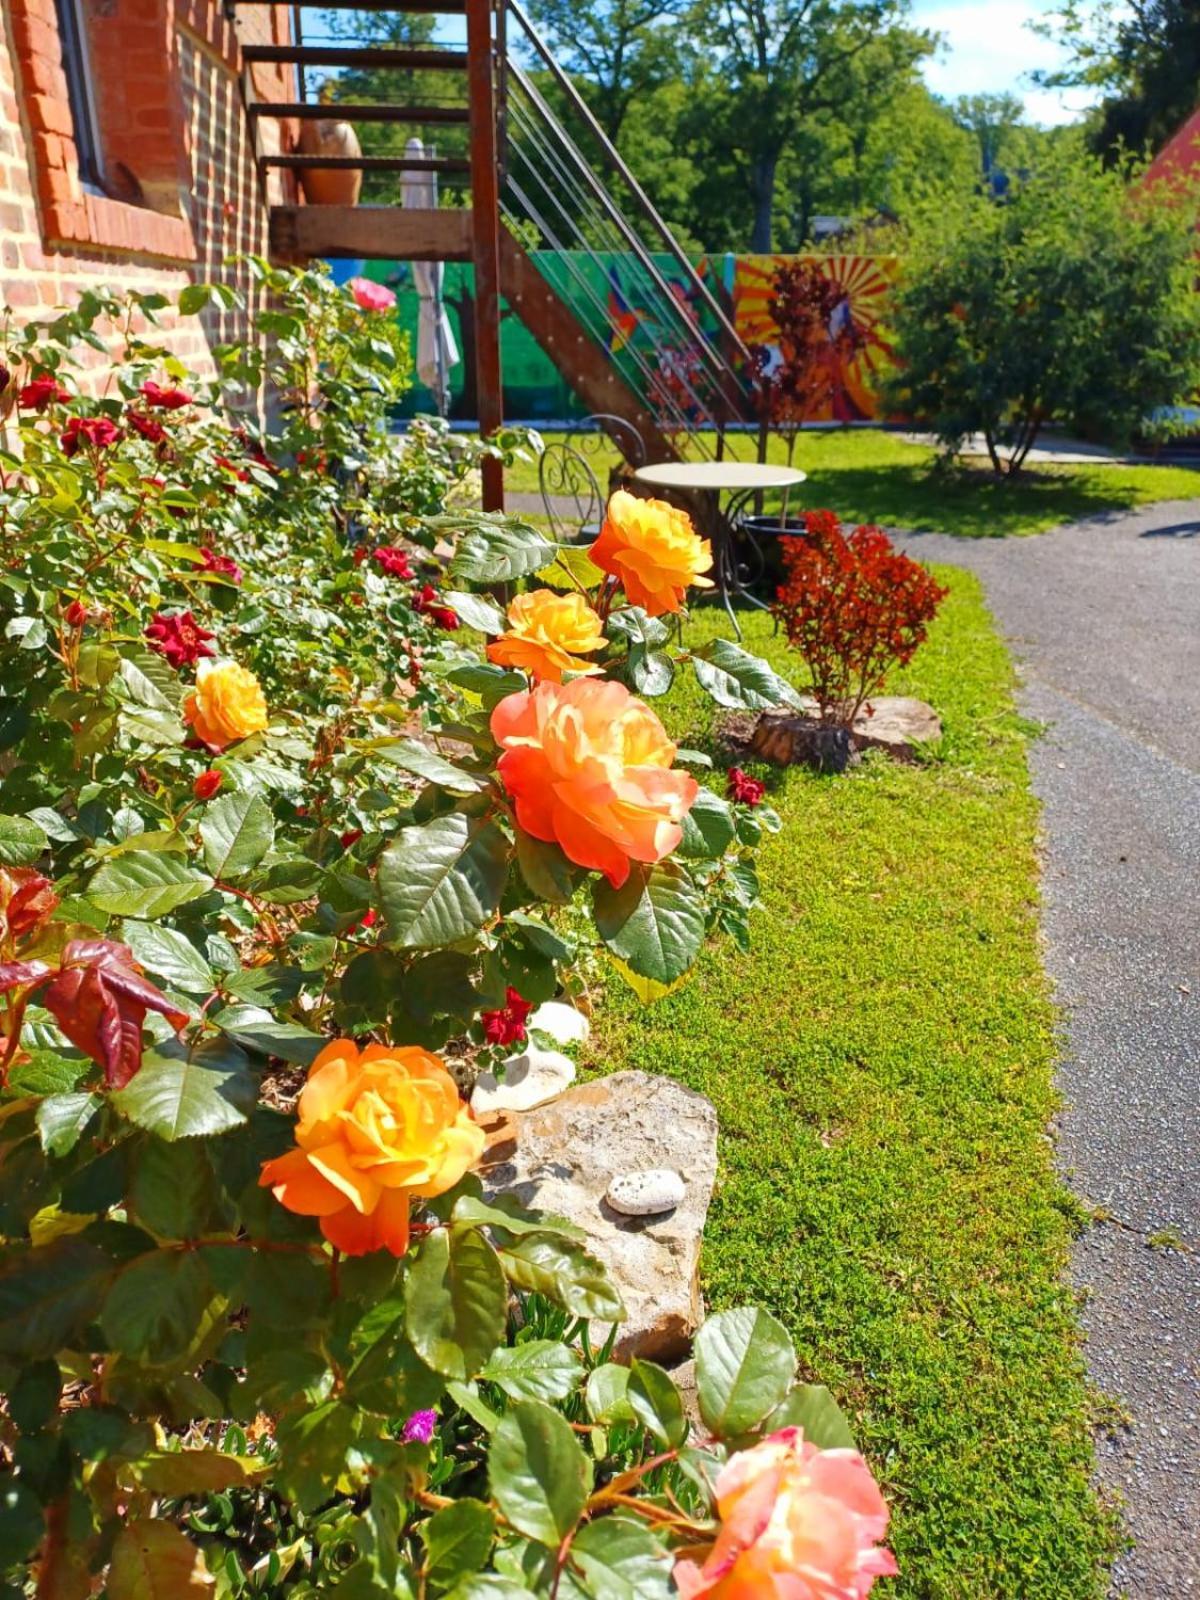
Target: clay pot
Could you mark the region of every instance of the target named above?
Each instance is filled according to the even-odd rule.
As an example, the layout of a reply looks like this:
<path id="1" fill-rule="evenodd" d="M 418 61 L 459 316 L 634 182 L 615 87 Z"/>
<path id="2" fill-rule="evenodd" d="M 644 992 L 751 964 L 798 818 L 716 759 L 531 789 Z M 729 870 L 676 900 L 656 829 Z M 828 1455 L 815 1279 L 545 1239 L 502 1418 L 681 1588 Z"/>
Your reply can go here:
<path id="1" fill-rule="evenodd" d="M 346 168 L 323 168 L 316 164 L 298 169 L 299 183 L 307 203 L 313 205 L 357 205 L 362 188 L 363 176 L 362 170 Z M 332 116 L 303 122 L 297 144 L 297 152 L 304 155 L 338 157 L 361 157 L 362 150 L 353 126 Z"/>

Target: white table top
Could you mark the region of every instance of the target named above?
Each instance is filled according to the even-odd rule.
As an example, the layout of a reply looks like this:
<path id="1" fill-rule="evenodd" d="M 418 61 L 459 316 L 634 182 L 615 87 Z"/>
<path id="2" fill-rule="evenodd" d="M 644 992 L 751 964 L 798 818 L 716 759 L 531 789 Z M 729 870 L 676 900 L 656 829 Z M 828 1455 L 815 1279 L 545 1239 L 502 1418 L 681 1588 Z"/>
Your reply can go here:
<path id="1" fill-rule="evenodd" d="M 675 462 L 647 465 L 636 470 L 633 476 L 638 483 L 651 487 L 718 492 L 791 488 L 806 481 L 808 475 L 801 470 L 783 466 L 726 460 L 698 462 Z"/>

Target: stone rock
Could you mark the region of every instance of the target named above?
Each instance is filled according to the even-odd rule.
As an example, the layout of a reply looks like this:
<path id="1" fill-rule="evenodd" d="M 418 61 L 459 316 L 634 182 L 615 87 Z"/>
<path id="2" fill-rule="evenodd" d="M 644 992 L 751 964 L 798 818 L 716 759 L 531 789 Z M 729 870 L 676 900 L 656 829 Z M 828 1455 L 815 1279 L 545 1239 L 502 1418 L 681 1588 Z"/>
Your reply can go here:
<path id="1" fill-rule="evenodd" d="M 879 696 L 867 704 L 849 730 L 824 726 L 816 717 L 816 701 L 804 699 L 801 710 L 784 708 L 761 712 L 749 742 L 751 753 L 780 765 L 805 764 L 824 771 L 841 771 L 853 763 L 863 749 L 880 749 L 901 762 L 915 762 L 919 747 L 942 737 L 941 721 L 930 706 L 914 698 Z"/>
<path id="2" fill-rule="evenodd" d="M 606 1196 L 608 1206 L 624 1215 L 643 1217 L 659 1215 L 674 1210 L 683 1200 L 686 1187 L 678 1172 L 664 1168 L 653 1168 L 641 1172 L 621 1174 L 615 1177 L 610 1184 Z"/>
<path id="3" fill-rule="evenodd" d="M 504 1064 L 504 1077 L 501 1082 L 493 1073 L 480 1073 L 469 1101 L 477 1118 L 499 1111 L 519 1112 L 530 1110 L 556 1098 L 574 1082 L 576 1075 L 575 1063 L 559 1051 L 545 1050 L 532 1046 L 522 1054 L 509 1058 Z"/>
<path id="4" fill-rule="evenodd" d="M 709 1100 L 669 1079 L 627 1070 L 571 1089 L 552 1103 L 519 1116 L 516 1156 L 483 1174 L 488 1193 L 514 1193 L 524 1204 L 569 1218 L 585 1229 L 590 1250 L 604 1261 L 619 1289 L 629 1314 L 618 1330 L 616 1353 L 621 1360 L 637 1356 L 665 1363 L 685 1357 L 704 1313 L 697 1279 L 701 1238 L 716 1175 L 717 1117 Z M 681 1204 L 665 1216 L 631 1217 L 620 1214 L 606 1199 L 614 1175 L 667 1167 L 687 1180 Z M 593 1326 L 592 1337 L 599 1344 L 608 1330 Z"/>
<path id="5" fill-rule="evenodd" d="M 554 1039 L 556 1044 L 563 1045 L 586 1042 L 590 1034 L 590 1024 L 587 1017 L 573 1006 L 559 1001 L 549 1001 L 540 1005 L 528 1019 L 527 1027 L 545 1033 Z"/>

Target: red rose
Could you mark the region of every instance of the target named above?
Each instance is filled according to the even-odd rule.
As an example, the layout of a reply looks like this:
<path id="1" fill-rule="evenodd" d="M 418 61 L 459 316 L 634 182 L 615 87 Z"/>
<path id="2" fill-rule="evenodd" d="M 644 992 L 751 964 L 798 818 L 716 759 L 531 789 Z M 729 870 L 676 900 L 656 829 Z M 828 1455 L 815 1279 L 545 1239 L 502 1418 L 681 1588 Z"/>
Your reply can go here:
<path id="1" fill-rule="evenodd" d="M 202 570 L 227 578 L 236 585 L 241 585 L 244 579 L 243 571 L 232 558 L 216 553 L 208 547 L 201 547 Z"/>
<path id="2" fill-rule="evenodd" d="M 342 849 L 348 850 L 363 837 L 363 829 L 351 829 L 342 834 L 339 841 Z"/>
<path id="3" fill-rule="evenodd" d="M 126 413 L 126 421 L 135 432 L 152 444 L 159 444 L 167 439 L 167 431 L 160 421 L 129 408 Z"/>
<path id="4" fill-rule="evenodd" d="M 190 610 L 170 614 L 158 613 L 145 630 L 145 637 L 151 648 L 165 657 L 171 666 L 177 669 L 185 665 L 192 665 L 201 658 L 212 657 L 214 653 L 208 643 L 216 636 L 198 625 Z"/>
<path id="5" fill-rule="evenodd" d="M 210 768 L 197 776 L 193 784 L 193 794 L 197 800 L 206 801 L 216 795 L 223 785 L 223 774 L 218 770 Z"/>
<path id="6" fill-rule="evenodd" d="M 115 423 L 106 417 L 93 417 L 89 418 L 71 417 L 61 436 L 60 442 L 64 455 L 74 457 L 85 445 L 97 450 L 108 448 L 118 440 L 120 432 Z"/>
<path id="7" fill-rule="evenodd" d="M 193 397 L 185 391 L 178 388 L 164 388 L 152 380 L 147 380 L 141 387 L 140 392 L 148 405 L 159 409 L 170 410 L 178 410 L 194 403 Z"/>
<path id="8" fill-rule="evenodd" d="M 240 482 L 250 482 L 250 475 L 248 470 L 239 466 L 223 455 L 218 455 L 213 458 L 216 465 L 231 474 Z"/>
<path id="9" fill-rule="evenodd" d="M 762 803 L 765 796 L 765 783 L 751 777 L 738 767 L 734 767 L 728 770 L 727 777 L 729 797 L 736 802 L 755 807 Z"/>
<path id="10" fill-rule="evenodd" d="M 482 1012 L 481 1018 L 485 1039 L 491 1045 L 504 1046 L 525 1041 L 527 1037 L 526 1021 L 533 1008 L 533 1002 L 524 999 L 514 987 L 508 986 L 506 992 L 506 1002 L 503 1007 Z"/>
<path id="11" fill-rule="evenodd" d="M 386 574 L 403 579 L 410 579 L 414 576 L 407 553 L 395 547 L 380 547 L 373 552 L 373 559 Z"/>
<path id="12" fill-rule="evenodd" d="M 52 403 L 65 401 L 70 398 L 68 391 L 61 387 L 56 379 L 51 375 L 43 374 L 33 379 L 18 392 L 18 403 L 22 408 L 43 411 Z"/>
<path id="13" fill-rule="evenodd" d="M 82 628 L 88 620 L 88 608 L 82 601 L 77 599 L 71 602 L 64 611 L 64 621 L 73 628 Z"/>
<path id="14" fill-rule="evenodd" d="M 455 631 L 459 626 L 459 618 L 452 608 L 439 604 L 437 591 L 430 584 L 425 584 L 413 597 L 413 605 L 415 610 L 429 617 L 434 624 L 446 631 Z"/>

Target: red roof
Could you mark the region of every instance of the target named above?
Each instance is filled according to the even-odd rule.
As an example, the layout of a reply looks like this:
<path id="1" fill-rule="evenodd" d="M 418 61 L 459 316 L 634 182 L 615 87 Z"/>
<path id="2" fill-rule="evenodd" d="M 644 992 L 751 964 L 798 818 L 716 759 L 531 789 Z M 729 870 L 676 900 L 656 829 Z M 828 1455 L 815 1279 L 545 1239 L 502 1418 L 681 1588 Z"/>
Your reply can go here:
<path id="1" fill-rule="evenodd" d="M 1146 181 L 1152 182 L 1177 174 L 1185 175 L 1200 174 L 1200 110 L 1197 110 L 1155 157 L 1146 174 Z"/>

